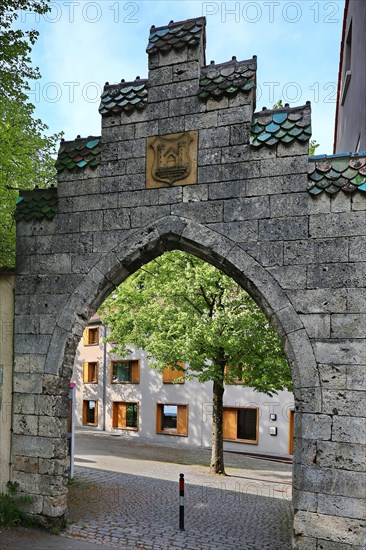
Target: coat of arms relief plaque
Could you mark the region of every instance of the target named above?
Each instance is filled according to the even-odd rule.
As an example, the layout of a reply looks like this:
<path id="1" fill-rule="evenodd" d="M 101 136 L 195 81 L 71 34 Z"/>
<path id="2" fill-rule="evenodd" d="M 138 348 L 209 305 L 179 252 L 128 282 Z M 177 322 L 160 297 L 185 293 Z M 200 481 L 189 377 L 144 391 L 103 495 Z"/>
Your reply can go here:
<path id="1" fill-rule="evenodd" d="M 189 131 L 191 132 L 178 133 L 149 137 L 147 139 L 146 162 L 146 188 L 152 188 L 169 187 L 183 185 L 195 184 L 197 181 L 197 165 L 198 131 Z"/>

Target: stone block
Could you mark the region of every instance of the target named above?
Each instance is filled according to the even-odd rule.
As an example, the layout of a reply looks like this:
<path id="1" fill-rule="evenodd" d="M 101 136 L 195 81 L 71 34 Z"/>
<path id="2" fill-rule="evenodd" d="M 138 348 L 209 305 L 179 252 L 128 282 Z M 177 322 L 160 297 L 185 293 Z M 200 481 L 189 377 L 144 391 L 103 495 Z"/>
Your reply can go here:
<path id="1" fill-rule="evenodd" d="M 102 225 L 103 229 L 108 231 L 111 230 L 129 229 L 131 225 L 130 222 L 130 209 L 114 209 L 103 212 L 103 220 Z"/>
<path id="2" fill-rule="evenodd" d="M 273 176 L 278 176 L 301 174 L 306 174 L 308 169 L 308 164 L 307 157 L 289 156 L 290 157 L 278 158 L 271 158 L 265 159 L 260 161 L 260 175 L 264 177 Z M 312 199 L 309 197 L 309 201 Z"/>
<path id="3" fill-rule="evenodd" d="M 324 514 L 357 519 L 366 519 L 366 503 L 365 499 L 358 499 L 346 497 L 328 495 L 326 494 L 318 494 L 318 507 L 317 512 L 320 514 Z"/>
<path id="4" fill-rule="evenodd" d="M 314 493 L 298 490 L 293 490 L 293 506 L 295 510 L 300 510 L 312 512 L 316 512 L 318 505 L 318 495 Z"/>
<path id="5" fill-rule="evenodd" d="M 213 128 L 217 127 L 218 116 L 217 112 L 205 112 L 198 114 L 185 114 L 185 131 L 197 130 L 199 128 Z"/>
<path id="6" fill-rule="evenodd" d="M 229 127 L 219 127 L 217 128 L 201 129 L 199 133 L 199 149 L 211 148 L 220 147 L 224 147 L 229 145 L 229 138 L 230 134 Z"/>
<path id="7" fill-rule="evenodd" d="M 68 395 L 69 391 L 69 384 L 68 380 L 56 375 L 44 374 L 43 379 L 43 395 L 59 395 L 63 396 Z"/>
<path id="8" fill-rule="evenodd" d="M 14 392 L 17 393 L 38 394 L 42 394 L 42 374 L 39 373 L 35 374 L 30 373 L 24 376 L 24 373 L 20 373 L 14 372 L 13 384 Z"/>
<path id="9" fill-rule="evenodd" d="M 242 123 L 240 124 L 234 124 L 230 125 L 230 145 L 244 145 L 249 144 L 250 134 L 250 123 Z"/>
<path id="10" fill-rule="evenodd" d="M 341 315 L 331 315 L 331 338 L 364 338 L 366 333 L 366 314 L 346 314 Z"/>
<path id="11" fill-rule="evenodd" d="M 287 217 L 272 219 L 268 216 L 264 219 L 259 219 L 259 239 L 266 241 L 266 240 L 275 241 L 282 240 L 287 241 L 303 239 L 307 238 L 308 230 L 308 222 L 307 217 L 303 216 L 297 217 Z"/>
<path id="12" fill-rule="evenodd" d="M 38 436 L 38 418 L 37 416 L 21 414 L 13 414 L 13 433 L 23 435 Z"/>
<path id="13" fill-rule="evenodd" d="M 345 389 L 347 386 L 347 366 L 343 365 L 319 364 L 319 374 L 322 388 L 327 389 Z"/>
<path id="14" fill-rule="evenodd" d="M 308 288 L 332 288 L 363 287 L 366 276 L 366 262 L 361 262 L 357 263 L 341 263 L 317 265 L 309 265 L 308 270 Z"/>
<path id="15" fill-rule="evenodd" d="M 310 339 L 317 339 L 330 338 L 330 314 L 308 314 L 306 315 L 300 315 L 301 320 L 303 324 Z"/>
<path id="16" fill-rule="evenodd" d="M 199 152 L 198 163 L 199 166 L 218 164 L 220 164 L 221 160 L 221 153 L 222 149 L 220 148 L 213 148 L 211 149 L 203 149 Z"/>
<path id="17" fill-rule="evenodd" d="M 149 190 L 137 191 L 128 191 L 119 193 L 118 200 L 118 206 L 124 208 L 140 206 L 153 206 L 158 204 L 159 200 L 159 189 L 147 189 Z M 110 210 L 107 213 L 116 211 Z"/>
<path id="18" fill-rule="evenodd" d="M 131 214 L 131 228 L 140 228 L 145 227 L 160 218 L 166 216 L 170 214 L 170 210 L 172 209 L 172 214 L 174 214 L 173 210 L 176 205 L 171 206 L 167 205 L 160 206 L 143 206 L 134 208 Z"/>
<path id="19" fill-rule="evenodd" d="M 330 541 L 336 543 L 343 543 L 353 545 L 362 545 L 364 541 L 364 526 L 361 521 L 350 518 L 342 518 L 335 516 L 302 511 L 295 512 L 294 523 L 294 530 L 296 535 L 310 536 L 322 540 Z"/>
<path id="20" fill-rule="evenodd" d="M 66 460 L 56 459 L 52 459 L 38 458 L 39 472 L 41 474 L 47 474 L 52 475 L 63 476 L 67 470 L 68 464 Z"/>
<path id="21" fill-rule="evenodd" d="M 281 192 L 283 177 L 281 176 L 277 176 L 275 177 L 260 177 L 248 180 L 246 183 L 248 197 L 252 196 L 269 195 L 276 195 Z"/>
<path id="22" fill-rule="evenodd" d="M 161 188 L 157 191 L 159 192 L 158 199 L 158 203 L 163 205 L 166 204 L 173 204 L 177 203 L 182 202 L 183 195 L 183 191 L 184 187 L 175 187 L 171 188 Z"/>
<path id="23" fill-rule="evenodd" d="M 270 196 L 270 215 L 272 218 L 292 216 L 303 216 L 308 213 L 308 209 L 309 199 L 308 194 L 304 192 L 305 193 L 298 193 L 275 195 Z"/>
<path id="24" fill-rule="evenodd" d="M 347 389 L 360 390 L 366 390 L 366 365 L 347 365 L 347 383 L 346 385 Z"/>
<path id="25" fill-rule="evenodd" d="M 27 414 L 31 415 L 35 414 L 35 396 L 30 394 L 21 394 L 15 392 L 13 398 L 13 414 Z"/>
<path id="26" fill-rule="evenodd" d="M 207 111 L 219 111 L 217 110 L 227 109 L 229 106 L 229 100 L 228 98 L 224 96 L 219 99 L 215 99 L 211 98 L 207 100 L 206 105 L 206 107 Z"/>
<path id="27" fill-rule="evenodd" d="M 348 340 L 340 340 L 320 342 L 314 342 L 313 347 L 318 362 L 323 364 L 328 363 L 333 363 L 334 365 L 359 364 L 365 364 L 365 357 L 366 345 L 365 341 L 355 340 Z"/>
<path id="28" fill-rule="evenodd" d="M 96 194 L 100 193 L 100 181 L 99 178 L 89 179 L 82 181 L 78 181 L 76 186 L 74 181 L 69 182 L 63 181 L 59 183 L 57 191 L 58 197 L 63 197 L 61 198 L 76 196 L 85 195 Z M 59 220 L 57 220 L 57 228 L 59 228 Z"/>
<path id="29" fill-rule="evenodd" d="M 159 121 L 155 120 L 154 121 L 150 121 L 138 123 L 135 126 L 135 136 L 137 139 L 140 138 L 144 138 L 158 134 L 158 122 Z M 132 138 L 127 138 L 130 139 L 134 139 L 134 137 L 130 137 Z"/>
<path id="30" fill-rule="evenodd" d="M 306 285 L 306 273 L 302 266 L 275 266 L 267 268 L 270 273 L 281 286 L 284 289 L 292 290 L 296 288 L 304 288 Z"/>
<path id="31" fill-rule="evenodd" d="M 88 231 L 101 230 L 103 226 L 103 211 L 93 211 L 91 212 L 84 212 L 80 217 L 80 231 Z M 84 249 L 84 252 L 89 252 L 93 249 L 91 243 L 89 249 Z M 92 237 L 90 234 L 90 241 L 92 241 Z"/>
<path id="32" fill-rule="evenodd" d="M 323 264 L 331 262 L 348 262 L 348 243 L 347 239 L 337 238 L 339 239 L 309 240 L 295 241 L 286 243 L 285 250 L 285 264 L 291 264 L 295 263 L 304 265 L 314 263 L 319 264 Z"/>
<path id="33" fill-rule="evenodd" d="M 121 229 L 119 230 L 105 230 L 100 232 L 96 232 L 93 236 L 93 253 L 98 253 L 94 256 L 97 257 L 97 254 L 106 253 L 113 250 L 115 246 L 125 239 L 131 230 Z"/>
<path id="34" fill-rule="evenodd" d="M 348 194 L 342 193 L 336 193 L 330 197 L 330 204 L 331 212 L 350 212 L 351 210 L 351 201 L 349 200 L 349 196 L 346 195 Z"/>
<path id="35" fill-rule="evenodd" d="M 13 459 L 13 467 L 16 471 L 29 473 L 36 474 L 38 473 L 38 468 L 39 460 L 38 458 L 34 458 L 21 456 L 14 456 Z"/>
<path id="36" fill-rule="evenodd" d="M 51 435 L 54 437 L 61 437 L 66 435 L 67 427 L 67 418 L 48 417 L 39 417 L 38 426 L 38 431 L 39 435 L 47 437 Z"/>
<path id="37" fill-rule="evenodd" d="M 259 219 L 261 224 L 262 218 L 267 218 L 269 215 L 269 198 L 264 196 L 263 197 L 243 198 L 230 200 L 224 203 L 224 222 L 236 222 L 254 219 Z"/>
<path id="38" fill-rule="evenodd" d="M 330 541 L 318 540 L 317 550 L 365 550 L 365 548 L 364 544 L 360 545 L 357 545 L 345 543 L 340 543 L 332 541 Z"/>
<path id="39" fill-rule="evenodd" d="M 351 417 L 341 416 L 334 416 L 333 418 L 332 441 L 337 441 L 347 443 L 352 443 L 364 445 L 366 444 L 366 419 L 364 418 Z"/>
<path id="40" fill-rule="evenodd" d="M 348 288 L 347 291 L 347 311 L 353 313 L 364 313 L 366 310 L 366 288 Z"/>
<path id="41" fill-rule="evenodd" d="M 365 222 L 365 212 L 348 212 L 346 213 L 333 213 L 327 214 L 323 213 L 310 216 L 309 223 L 309 231 L 312 238 L 333 237 L 358 236 L 364 234 Z"/>
<path id="42" fill-rule="evenodd" d="M 310 290 L 304 289 L 297 291 L 289 291 L 288 294 L 290 299 L 298 313 L 308 314 L 339 313 L 344 313 L 347 309 L 347 295 L 348 291 L 345 289 L 312 289 Z"/>
<path id="43" fill-rule="evenodd" d="M 221 165 L 215 164 L 217 165 L 210 165 L 198 167 L 198 172 L 197 183 L 205 183 L 220 182 L 221 180 L 222 169 Z"/>
<path id="44" fill-rule="evenodd" d="M 26 355 L 16 355 L 14 367 L 14 371 L 18 373 L 29 373 L 38 374 L 43 373 L 45 360 L 45 355 L 38 355 L 28 354 Z"/>
<path id="45" fill-rule="evenodd" d="M 27 457 L 53 458 L 54 447 L 52 438 L 48 437 L 43 437 L 13 434 L 13 451 L 14 455 L 19 455 Z M 31 492 L 37 492 L 36 490 Z"/>
<path id="46" fill-rule="evenodd" d="M 223 110 L 218 113 L 218 126 L 222 126 L 226 127 L 232 124 L 247 123 L 251 122 L 253 113 L 252 105 L 249 105 L 233 107 Z"/>
<path id="47" fill-rule="evenodd" d="M 240 222 L 220 223 L 209 224 L 210 228 L 238 243 L 243 242 L 247 243 L 249 241 L 256 241 L 258 236 L 258 224 L 257 220 L 250 220 L 246 221 Z"/>
<path id="48" fill-rule="evenodd" d="M 182 201 L 183 203 L 208 201 L 208 191 L 209 189 L 207 183 L 202 185 L 195 185 L 183 187 L 183 194 Z"/>
<path id="49" fill-rule="evenodd" d="M 365 490 L 366 474 L 358 471 L 350 471 L 338 469 L 320 467 L 315 465 L 300 467 L 300 474 L 297 480 L 303 490 L 311 492 L 329 494 L 362 499 L 365 497 Z"/>
<path id="50" fill-rule="evenodd" d="M 324 389 L 322 393 L 322 409 L 325 414 L 337 414 L 345 416 L 357 416 L 359 417 L 366 416 L 366 403 L 365 396 L 363 391 L 339 390 L 328 390 Z"/>
<path id="51" fill-rule="evenodd" d="M 239 144 L 241 145 L 231 145 L 228 147 L 222 147 L 222 163 L 226 164 L 231 163 L 243 162 L 247 161 L 250 157 L 249 145 L 245 145 Z"/>
<path id="52" fill-rule="evenodd" d="M 244 180 L 254 178 L 259 179 L 259 162 L 254 162 L 246 161 L 246 162 L 223 164 L 221 171 L 221 180 L 224 186 L 226 181 Z"/>
<path id="53" fill-rule="evenodd" d="M 67 509 L 67 494 L 62 494 L 55 496 L 44 496 L 42 512 L 44 516 L 51 517 L 61 517 L 66 513 Z"/>
<path id="54" fill-rule="evenodd" d="M 205 203 L 195 202 L 175 204 L 171 206 L 171 211 L 172 215 L 185 217 L 199 223 L 210 223 L 221 222 L 223 218 L 223 201 L 212 201 Z"/>
<path id="55" fill-rule="evenodd" d="M 67 494 L 68 488 L 67 490 L 66 479 L 64 476 L 48 475 L 43 474 L 40 478 L 39 483 L 39 490 L 42 495 L 54 496 L 58 496 L 63 494 Z"/>
<path id="56" fill-rule="evenodd" d="M 35 414 L 42 416 L 60 417 L 67 418 L 69 410 L 69 401 L 68 396 L 58 396 L 40 395 L 36 395 L 35 398 Z"/>
<path id="57" fill-rule="evenodd" d="M 197 96 L 190 96 L 188 97 L 184 97 L 177 99 L 171 99 L 169 102 L 169 119 L 165 120 L 171 120 L 173 126 L 177 123 L 176 128 L 180 128 L 177 130 L 172 129 L 172 133 L 185 130 L 185 122 L 184 115 L 189 114 L 189 115 L 195 113 L 199 116 L 202 111 L 203 107 Z M 199 119 L 198 121 L 196 117 L 196 126 L 202 127 L 199 124 Z M 183 123 L 183 129 L 181 128 Z"/>
<path id="58" fill-rule="evenodd" d="M 118 193 L 107 193 L 109 194 L 91 195 L 84 197 L 75 197 L 73 201 L 73 208 L 74 212 L 87 212 L 93 210 L 98 211 L 106 209 L 111 209 L 115 207 L 117 203 L 118 199 Z"/>
<path id="59" fill-rule="evenodd" d="M 326 441 L 318 441 L 315 459 L 314 463 L 322 467 L 328 468 L 343 469 L 351 471 L 364 471 L 365 467 L 366 445 L 357 444 L 357 443 Z"/>
<path id="60" fill-rule="evenodd" d="M 311 414 L 303 413 L 300 415 L 295 415 L 295 430 L 302 434 L 302 437 L 307 440 L 331 440 L 332 422 L 332 418 L 324 414 Z"/>
<path id="61" fill-rule="evenodd" d="M 30 273 L 37 274 L 67 274 L 71 272 L 71 260 L 69 254 L 59 254 L 40 254 L 31 257 L 30 268 Z"/>

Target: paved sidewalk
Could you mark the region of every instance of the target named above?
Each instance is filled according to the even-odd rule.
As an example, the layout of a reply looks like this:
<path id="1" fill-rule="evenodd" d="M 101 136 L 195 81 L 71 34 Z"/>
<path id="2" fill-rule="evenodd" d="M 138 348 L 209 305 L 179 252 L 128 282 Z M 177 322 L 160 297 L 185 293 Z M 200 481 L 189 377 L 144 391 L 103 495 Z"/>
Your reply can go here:
<path id="1" fill-rule="evenodd" d="M 0 533 L 0 549 L 71 550 L 96 550 L 113 547 L 128 550 L 290 550 L 292 527 L 291 494 L 291 465 L 267 461 L 229 453 L 225 454 L 227 477 L 212 476 L 207 469 L 209 451 L 201 449 L 180 449 L 147 444 L 109 435 L 83 432 L 77 436 L 75 479 L 69 489 L 69 504 L 70 524 L 62 536 L 53 536 L 39 531 L 19 529 Z M 185 530 L 180 532 L 178 522 L 178 479 L 181 472 L 185 474 L 186 483 L 185 500 Z"/>

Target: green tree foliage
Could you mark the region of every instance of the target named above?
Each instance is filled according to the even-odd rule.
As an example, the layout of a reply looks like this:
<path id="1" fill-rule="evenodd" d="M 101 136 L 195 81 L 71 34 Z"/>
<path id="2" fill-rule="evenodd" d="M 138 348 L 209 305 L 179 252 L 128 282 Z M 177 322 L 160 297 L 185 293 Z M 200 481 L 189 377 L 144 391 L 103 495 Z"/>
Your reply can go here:
<path id="1" fill-rule="evenodd" d="M 213 430 L 211 468 L 215 473 L 224 473 L 222 429 L 222 413 L 224 382 L 243 376 L 247 386 L 270 395 L 285 388 L 291 388 L 291 375 L 279 338 L 271 328 L 266 318 L 249 295 L 230 278 L 211 265 L 195 257 L 179 251 L 172 251 L 154 260 L 129 277 L 105 302 L 100 311 L 103 320 L 111 329 L 110 341 L 118 343 L 117 352 L 125 356 L 129 351 L 129 345 L 139 347 L 148 352 L 150 366 L 162 371 L 169 365 L 178 370 L 182 370 L 181 361 L 186 364 L 185 379 L 195 378 L 202 382 L 213 381 Z"/>
<path id="2" fill-rule="evenodd" d="M 15 265 L 15 226 L 13 214 L 19 189 L 32 189 L 37 185 L 43 187 L 55 182 L 56 173 L 53 165 L 56 145 L 60 135 L 46 136 L 47 126 L 33 117 L 34 107 L 28 100 L 29 81 L 39 78 L 38 68 L 32 68 L 30 56 L 31 49 L 37 38 L 38 34 L 35 30 L 25 31 L 15 28 L 21 10 L 32 11 L 41 14 L 49 10 L 48 0 L 0 0 L 0 265 Z"/>
<path id="3" fill-rule="evenodd" d="M 315 141 L 317 140 L 312 139 L 314 140 L 310 140 L 309 147 L 309 156 L 311 156 L 315 155 L 316 148 L 317 148 L 321 145 Z"/>

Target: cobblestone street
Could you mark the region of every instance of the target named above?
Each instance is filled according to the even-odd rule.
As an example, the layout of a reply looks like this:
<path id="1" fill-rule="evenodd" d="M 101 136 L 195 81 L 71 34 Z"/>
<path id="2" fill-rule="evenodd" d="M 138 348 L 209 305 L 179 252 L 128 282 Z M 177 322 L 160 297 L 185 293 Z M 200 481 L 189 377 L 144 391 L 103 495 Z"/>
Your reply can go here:
<path id="1" fill-rule="evenodd" d="M 193 550 L 290 550 L 292 525 L 291 496 L 291 465 L 251 458 L 242 455 L 226 453 L 227 477 L 215 477 L 210 475 L 207 468 L 209 451 L 205 450 L 178 449 L 146 445 L 97 434 L 78 435 L 75 481 L 70 486 L 70 524 L 64 536 L 130 550 L 138 548 L 156 550 L 188 549 Z M 186 481 L 185 500 L 185 531 L 180 531 L 178 521 L 178 480 L 180 471 L 184 473 Z"/>

